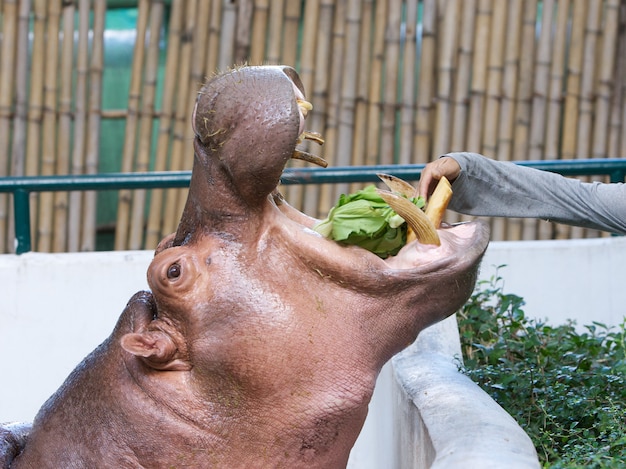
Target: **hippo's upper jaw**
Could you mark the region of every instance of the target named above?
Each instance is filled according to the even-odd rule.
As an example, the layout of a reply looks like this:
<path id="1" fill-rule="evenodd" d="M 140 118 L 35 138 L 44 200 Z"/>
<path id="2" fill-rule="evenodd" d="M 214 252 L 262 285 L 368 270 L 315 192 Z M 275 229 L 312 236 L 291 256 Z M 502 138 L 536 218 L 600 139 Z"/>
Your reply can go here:
<path id="1" fill-rule="evenodd" d="M 177 246 L 188 242 L 200 227 L 202 231 L 237 233 L 239 226 L 254 224 L 266 202 L 266 198 L 277 186 L 286 163 L 292 158 L 304 159 L 325 166 L 325 160 L 295 148 L 304 138 L 323 143 L 321 136 L 304 130 L 304 120 L 311 106 L 305 99 L 302 84 L 295 70 L 286 66 L 245 66 L 213 77 L 200 90 L 193 113 L 192 124 L 196 135 L 194 144 L 195 152 L 194 164 L 188 199 L 174 242 Z"/>

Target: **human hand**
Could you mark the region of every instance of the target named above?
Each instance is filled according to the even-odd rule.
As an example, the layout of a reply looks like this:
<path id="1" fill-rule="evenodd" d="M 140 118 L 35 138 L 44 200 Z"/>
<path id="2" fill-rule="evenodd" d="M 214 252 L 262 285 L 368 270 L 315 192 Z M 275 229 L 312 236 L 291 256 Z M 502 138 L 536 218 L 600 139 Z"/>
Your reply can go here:
<path id="1" fill-rule="evenodd" d="M 458 176 L 461 170 L 460 166 L 452 157 L 442 157 L 426 165 L 421 174 L 418 185 L 418 195 L 427 200 L 434 190 L 439 180 L 444 176 L 452 183 Z"/>

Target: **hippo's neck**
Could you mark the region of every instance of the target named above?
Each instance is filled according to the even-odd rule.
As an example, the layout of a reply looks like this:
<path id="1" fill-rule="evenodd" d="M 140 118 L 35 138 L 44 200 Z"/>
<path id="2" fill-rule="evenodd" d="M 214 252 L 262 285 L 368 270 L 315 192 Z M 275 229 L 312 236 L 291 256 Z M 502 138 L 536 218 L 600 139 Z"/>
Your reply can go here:
<path id="1" fill-rule="evenodd" d="M 237 182 L 235 176 L 217 155 L 210 155 L 196 141 L 195 145 L 194 162 L 188 197 L 174 240 L 174 245 L 180 245 L 187 244 L 202 234 L 214 232 L 229 233 L 238 238 L 260 222 L 266 196 L 251 197 L 243 195 L 241 189 L 236 186 Z"/>

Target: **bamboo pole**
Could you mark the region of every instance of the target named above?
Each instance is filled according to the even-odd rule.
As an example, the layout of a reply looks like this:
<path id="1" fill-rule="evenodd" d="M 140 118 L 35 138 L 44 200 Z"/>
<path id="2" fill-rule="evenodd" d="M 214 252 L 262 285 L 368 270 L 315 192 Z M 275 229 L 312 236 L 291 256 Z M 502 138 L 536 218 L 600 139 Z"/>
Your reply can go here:
<path id="1" fill-rule="evenodd" d="M 47 20 L 45 66 L 44 101 L 42 131 L 43 142 L 41 154 L 41 174 L 46 176 L 53 175 L 55 171 L 56 161 L 57 112 L 58 77 L 57 73 L 59 50 L 59 32 L 61 8 L 61 0 L 49 0 L 47 4 Z M 37 244 L 37 251 L 48 252 L 52 250 L 52 238 L 54 194 L 50 192 L 45 192 L 40 194 L 39 214 Z"/>
<path id="2" fill-rule="evenodd" d="M 310 129 L 321 131 L 325 138 L 328 138 L 326 119 L 328 114 L 333 112 L 328 101 L 328 96 L 330 84 L 330 60 L 333 36 L 333 19 L 335 15 L 335 0 L 321 0 L 318 25 L 319 29 L 316 42 L 317 50 L 315 57 L 315 77 L 312 96 L 313 112 L 309 118 L 311 122 Z M 305 188 L 303 203 L 305 212 L 311 214 L 326 214 L 330 208 L 330 197 L 325 199 L 321 196 L 331 190 L 328 186 L 318 186 L 310 185 Z M 330 166 L 334 164 L 334 151 L 327 141 L 323 148 L 325 157 Z"/>
<path id="3" fill-rule="evenodd" d="M 181 47 L 179 53 L 178 87 L 176 100 L 177 106 L 175 113 L 174 128 L 171 157 L 170 170 L 184 170 L 185 157 L 184 153 L 185 145 L 184 139 L 187 134 L 191 109 L 187 109 L 193 47 L 193 39 L 196 23 L 197 0 L 188 0 L 186 5 L 185 16 L 181 33 Z M 187 190 L 179 190 L 170 191 L 166 199 L 164 210 L 164 233 L 170 233 L 176 230 L 180 217 L 179 208 L 179 199 L 186 199 Z"/>
<path id="4" fill-rule="evenodd" d="M 26 175 L 36 175 L 39 173 L 40 163 L 39 159 L 40 155 L 41 141 L 41 137 L 40 133 L 44 102 L 43 96 L 44 88 L 45 66 L 45 40 L 47 9 L 45 0 L 35 0 L 34 5 L 33 36 L 32 45 L 29 102 L 27 135 L 28 133 L 27 148 Z"/>
<path id="5" fill-rule="evenodd" d="M 625 66 L 621 68 L 619 78 L 619 86 L 622 99 L 620 103 L 620 110 L 621 128 L 619 134 L 620 137 L 618 154 L 623 157 L 626 157 L 626 63 Z M 620 28 L 620 34 L 621 38 L 620 43 L 620 57 L 623 59 L 626 55 L 626 28 Z M 622 4 L 620 11 L 621 25 L 626 24 L 626 5 Z"/>
<path id="6" fill-rule="evenodd" d="M 373 40 L 373 24 L 374 4 L 374 0 L 364 0 L 362 6 L 360 38 L 358 52 L 359 57 L 358 61 L 359 65 L 357 74 L 358 76 L 356 95 L 355 99 L 353 148 L 351 160 L 351 165 L 367 165 L 366 157 L 368 96 L 368 91 L 370 83 L 371 58 L 370 51 L 370 46 Z M 357 190 L 356 186 L 350 185 L 350 192 Z"/>
<path id="7" fill-rule="evenodd" d="M 402 60 L 403 64 L 401 109 L 399 126 L 400 138 L 398 154 L 398 163 L 403 164 L 408 164 L 412 161 L 413 155 L 413 149 L 412 140 L 414 123 L 415 95 L 416 57 L 416 37 L 418 0 L 408 0 L 406 4 L 405 17 L 405 36 L 403 56 Z"/>
<path id="8" fill-rule="evenodd" d="M 84 155 L 87 139 L 87 100 L 88 78 L 88 65 L 89 55 L 88 50 L 89 34 L 90 0 L 80 0 L 78 4 L 79 30 L 76 63 L 76 77 L 74 107 L 74 132 L 72 158 L 72 175 L 84 174 Z M 82 193 L 75 191 L 69 194 L 68 235 L 68 250 L 72 252 L 79 251 L 81 241 Z"/>
<path id="9" fill-rule="evenodd" d="M 620 134 L 619 150 L 617 154 L 621 155 L 622 157 L 626 156 L 626 62 L 622 68 L 621 68 L 619 76 L 619 84 L 622 101 L 620 102 L 621 110 L 621 116 L 620 114 L 622 128 Z M 626 45 L 626 28 L 620 28 L 620 57 L 626 61 L 625 57 Z M 620 25 L 626 25 L 626 5 L 622 3 L 620 10 Z"/>
<path id="10" fill-rule="evenodd" d="M 483 122 L 483 114 L 485 106 L 486 97 L 488 53 L 491 40 L 492 4 L 492 0 L 479 0 L 476 16 L 476 34 L 474 44 L 474 52 L 472 70 L 471 93 L 469 113 L 469 123 L 467 135 L 467 151 L 481 152 L 482 146 Z"/>
<path id="11" fill-rule="evenodd" d="M 565 54 L 567 39 L 569 14 L 570 8 L 570 0 L 560 0 L 557 4 L 557 14 L 555 31 L 552 43 L 552 54 L 550 70 L 550 77 L 545 137 L 545 153 L 544 157 L 547 159 L 557 159 L 560 154 L 560 131 L 563 120 L 562 113 L 564 100 L 563 93 L 564 84 Z M 542 233 L 547 234 L 546 231 L 540 228 L 540 237 L 542 237 Z M 552 231 L 550 227 L 550 237 Z"/>
<path id="12" fill-rule="evenodd" d="M 327 107 L 329 58 L 331 54 L 332 28 L 334 12 L 334 0 L 321 0 L 320 5 L 317 36 L 315 49 L 316 49 L 313 87 L 309 95 L 312 99 L 313 109 L 308 118 L 310 122 L 309 128 L 326 134 L 326 121 Z M 305 212 L 314 216 L 324 216 L 330 207 L 322 204 L 321 195 L 323 186 L 310 185 L 305 188 L 304 193 L 303 207 Z M 323 150 L 327 160 L 332 166 L 332 151 L 328 151 L 328 146 L 324 145 Z M 326 186 L 325 191 L 331 190 Z"/>
<path id="13" fill-rule="evenodd" d="M 617 13 L 619 17 L 618 30 L 615 73 L 614 77 L 612 98 L 608 150 L 608 155 L 624 156 L 626 153 L 622 152 L 621 144 L 622 138 L 622 111 L 624 107 L 624 101 L 626 81 L 626 50 L 626 4 L 622 3 L 618 8 Z"/>
<path id="14" fill-rule="evenodd" d="M 64 3 L 62 12 L 63 24 L 63 33 L 61 51 L 59 109 L 57 152 L 55 174 L 69 174 L 70 164 L 72 117 L 72 86 L 74 39 L 74 25 L 75 5 L 71 3 Z M 54 252 L 63 252 L 67 250 L 68 193 L 64 191 L 54 193 L 54 219 L 52 248 Z"/>
<path id="15" fill-rule="evenodd" d="M 237 7 L 233 1 L 224 0 L 224 4 L 222 10 L 222 23 L 221 34 L 219 44 L 220 49 L 218 66 L 221 70 L 225 70 L 233 65 L 234 57 L 234 47 L 237 13 L 236 11 Z"/>
<path id="16" fill-rule="evenodd" d="M 339 0 L 335 2 L 335 14 L 333 19 L 332 42 L 332 50 L 329 74 L 328 77 L 329 82 L 328 91 L 328 110 L 326 118 L 326 125 L 324 133 L 326 150 L 331 153 L 334 164 L 339 166 L 338 143 L 339 111 L 341 87 L 345 49 L 345 20 L 347 4 L 347 0 Z M 321 205 L 329 207 L 333 205 L 341 193 L 346 193 L 348 190 L 348 184 L 341 183 L 336 185 L 330 190 L 322 186 L 321 195 Z"/>
<path id="17" fill-rule="evenodd" d="M 441 47 L 438 53 L 437 76 L 437 99 L 435 111 L 435 125 L 431 158 L 449 151 L 453 105 L 451 101 L 455 70 L 455 62 L 458 40 L 457 34 L 460 16 L 460 2 L 449 2 L 443 13 L 442 25 L 440 29 L 441 39 Z"/>
<path id="18" fill-rule="evenodd" d="M 621 92 L 622 99 L 620 103 L 621 108 L 620 110 L 621 126 L 619 148 L 618 154 L 623 157 L 626 157 L 626 64 L 621 69 L 619 84 Z M 626 57 L 626 43 L 626 29 L 620 29 L 621 39 L 620 43 L 621 47 L 620 52 L 620 57 Z M 622 4 L 620 17 L 622 18 L 622 24 L 626 24 L 626 5 Z"/>
<path id="19" fill-rule="evenodd" d="M 402 6 L 400 2 L 390 1 L 388 5 L 387 18 L 387 27 L 385 37 L 384 61 L 385 71 L 383 85 L 382 118 L 380 128 L 380 147 L 379 164 L 394 164 L 396 112 L 398 104 L 397 94 L 399 78 L 400 58 L 400 53 Z"/>
<path id="20" fill-rule="evenodd" d="M 301 60 L 299 70 L 299 74 L 306 92 L 307 96 L 312 96 L 314 91 L 314 83 L 316 54 L 317 50 L 316 45 L 316 35 L 319 27 L 320 5 L 320 0 L 307 0 L 305 3 L 305 8 L 303 17 L 301 55 Z M 313 105 L 315 111 L 315 102 Z"/>
<path id="21" fill-rule="evenodd" d="M 311 101 L 314 94 L 315 72 L 316 54 L 317 50 L 316 37 L 319 25 L 320 5 L 319 0 L 310 0 L 304 4 L 305 9 L 303 17 L 301 55 L 299 72 L 305 91 L 306 98 Z M 287 199 L 291 205 L 304 210 L 304 196 L 305 190 L 302 185 L 290 185 L 283 188 Z M 307 119 L 306 126 L 309 129 L 319 131 L 324 130 L 312 128 L 313 114 L 318 112 L 318 104 L 321 106 L 323 104 L 312 101 L 313 110 Z M 314 206 L 308 208 L 313 211 L 307 213 L 315 215 L 317 212 L 317 191 L 312 193 L 310 199 L 310 203 Z M 310 142 L 306 141 L 301 146 L 307 151 L 319 152 L 319 148 L 311 149 Z M 293 167 L 300 167 L 304 166 L 303 162 L 294 160 L 289 165 Z M 316 187 L 311 190 L 315 191 Z"/>
<path id="22" fill-rule="evenodd" d="M 163 171 L 167 170 L 167 163 L 175 114 L 174 105 L 178 79 L 178 67 L 179 53 L 182 31 L 182 24 L 184 13 L 184 5 L 183 0 L 174 0 L 171 7 L 171 12 L 166 57 L 164 82 L 157 140 L 154 171 Z M 145 246 L 148 249 L 154 249 L 166 233 L 162 230 L 164 197 L 173 191 L 160 189 L 152 191 Z M 215 48 L 214 52 L 215 62 L 217 59 L 217 53 Z M 221 0 L 219 0 L 213 4 L 221 5 Z M 212 32 L 209 27 L 209 38 Z M 211 57 L 207 54 L 207 60 Z"/>
<path id="23" fill-rule="evenodd" d="M 283 40 L 281 46 L 281 50 L 279 62 L 285 64 L 296 67 L 298 52 L 298 46 L 299 26 L 301 19 L 301 14 L 302 4 L 298 1 L 286 1 L 284 15 L 284 23 Z"/>
<path id="24" fill-rule="evenodd" d="M 15 1 L 7 0 L 2 6 L 2 41 L 0 49 L 0 163 L 0 178 L 9 174 L 8 162 L 5 156 L 9 154 L 9 148 L 13 91 L 14 87 L 15 47 L 15 42 L 17 38 L 18 24 L 18 7 Z M 0 252 L 6 252 L 9 248 L 10 235 L 7 231 L 8 225 L 8 197 L 2 193 L 0 197 Z"/>
<path id="25" fill-rule="evenodd" d="M 546 128 L 546 103 L 549 91 L 549 78 L 552 48 L 551 49 L 552 41 L 553 16 L 555 8 L 555 4 L 554 0 L 544 0 L 541 21 L 541 29 L 537 49 L 536 59 L 534 64 L 535 70 L 534 85 L 532 95 L 532 112 L 530 122 L 530 132 L 528 154 L 526 154 L 522 151 L 516 151 L 513 159 L 530 159 L 535 160 L 542 159 L 544 155 L 544 135 Z M 515 149 L 519 148 L 517 144 Z"/>
<path id="26" fill-rule="evenodd" d="M 470 95 L 469 92 L 469 85 L 471 82 L 471 72 L 472 58 L 474 53 L 473 40 L 475 33 L 476 7 L 476 0 L 466 0 L 463 4 L 462 19 L 460 29 L 457 72 L 453 94 L 454 105 L 450 145 L 450 150 L 454 151 L 458 151 L 466 148 L 466 141 Z"/>
<path id="27" fill-rule="evenodd" d="M 493 5 L 493 15 L 491 23 L 492 33 L 490 43 L 488 59 L 487 86 L 487 94 L 485 106 L 484 121 L 484 131 L 483 136 L 482 153 L 492 155 L 497 155 L 497 134 L 498 122 L 500 114 L 500 105 L 501 97 L 500 90 L 502 85 L 504 50 L 507 12 L 508 2 L 495 1 Z"/>
<path id="28" fill-rule="evenodd" d="M 122 164 L 121 171 L 125 173 L 134 171 L 134 159 L 137 142 L 137 132 L 139 117 L 139 110 L 141 95 L 141 85 L 145 56 L 145 41 L 149 18 L 150 0 L 139 0 L 138 11 L 136 40 L 134 49 L 128 100 L 128 116 L 126 122 L 125 135 L 122 153 Z M 118 210 L 115 234 L 115 250 L 121 250 L 127 249 L 130 224 L 130 206 L 132 198 L 130 190 L 120 190 L 118 196 Z"/>
<path id="29" fill-rule="evenodd" d="M 368 110 L 365 165 L 373 165 L 377 164 L 380 150 L 380 126 L 382 114 L 382 98 L 385 44 L 385 40 L 386 20 L 388 12 L 388 1 L 378 1 L 375 3 L 374 24 L 370 78 L 368 93 Z"/>
<path id="30" fill-rule="evenodd" d="M 102 79 L 104 64 L 104 34 L 106 10 L 106 0 L 95 0 L 93 4 L 93 36 L 91 61 L 89 73 L 89 80 L 90 84 L 88 120 L 87 124 L 88 134 L 85 161 L 85 169 L 87 174 L 94 174 L 98 173 L 99 154 L 102 93 Z M 94 251 L 96 247 L 96 225 L 97 203 L 97 191 L 88 191 L 84 193 L 82 238 L 81 243 L 81 251 Z"/>
<path id="31" fill-rule="evenodd" d="M 423 0 L 422 34 L 421 49 L 419 59 L 418 85 L 416 101 L 415 124 L 413 143 L 415 157 L 414 162 L 421 163 L 427 163 L 431 158 L 432 124 L 433 103 L 435 95 L 435 83 L 433 71 L 435 69 L 436 57 L 436 19 L 437 15 L 436 0 Z"/>
<path id="32" fill-rule="evenodd" d="M 188 110 L 189 114 L 189 122 L 190 122 L 191 111 L 198 91 L 205 81 L 207 76 L 207 65 L 208 55 L 205 53 L 210 36 L 210 31 L 203 25 L 210 24 L 212 11 L 211 1 L 199 1 L 197 8 L 197 25 L 192 46 L 194 59 L 191 65 L 190 79 L 193 88 L 190 95 L 192 100 L 191 105 Z M 193 137 L 192 126 L 189 124 L 189 135 L 191 136 L 190 143 L 192 143 Z M 239 19 L 237 22 L 237 28 L 239 28 Z M 245 1 L 240 5 L 245 5 Z"/>
<path id="33" fill-rule="evenodd" d="M 266 32 L 267 36 L 266 40 L 267 48 L 264 60 L 265 63 L 272 64 L 277 64 L 281 63 L 281 52 L 283 37 L 283 15 L 285 7 L 285 0 L 271 0 L 269 14 L 268 23 Z"/>
<path id="34" fill-rule="evenodd" d="M 511 160 L 528 159 L 529 139 L 532 112 L 533 84 L 536 70 L 535 66 L 537 23 L 537 0 L 525 0 L 520 4 L 515 4 L 517 11 L 509 13 L 509 31 L 515 27 L 515 37 L 512 44 L 513 51 L 509 50 L 506 60 L 507 64 L 504 80 L 505 92 L 508 98 L 503 101 L 501 122 L 507 121 L 501 128 L 499 147 L 499 159 Z"/>
<path id="35" fill-rule="evenodd" d="M 251 44 L 251 22 L 254 9 L 254 0 L 241 0 L 238 7 L 236 24 L 237 30 L 235 35 L 234 58 L 234 63 L 244 63 L 249 55 Z M 200 9 L 211 2 L 200 2 Z M 299 1 L 295 3 L 299 5 Z M 199 31 L 203 29 L 199 27 Z"/>
<path id="36" fill-rule="evenodd" d="M 357 95 L 358 65 L 359 54 L 355 53 L 354 46 L 360 42 L 361 22 L 361 0 L 348 0 L 345 15 L 345 35 L 342 70 L 340 80 L 340 93 L 338 109 L 337 142 L 335 153 L 337 165 L 346 166 L 351 165 L 354 134 L 354 105 Z M 346 193 L 350 191 L 349 186 L 344 186 Z"/>
<path id="37" fill-rule="evenodd" d="M 592 134 L 593 118 L 593 103 L 595 95 L 596 65 L 596 56 L 598 45 L 598 38 L 601 32 L 601 20 L 602 0 L 588 0 L 587 19 L 584 36 L 581 88 L 576 150 L 576 158 L 588 158 L 590 153 L 590 146 Z"/>
<path id="38" fill-rule="evenodd" d="M 366 143 L 368 111 L 368 91 L 370 84 L 370 78 L 371 60 L 370 49 L 373 39 L 373 28 L 374 2 L 371 0 L 367 0 L 362 3 L 360 37 L 358 51 L 358 73 L 356 95 L 354 105 L 354 127 L 353 146 L 351 160 L 351 165 L 366 165 L 367 161 Z M 358 190 L 361 185 L 351 184 L 349 190 L 351 192 Z"/>
<path id="39" fill-rule="evenodd" d="M 607 156 L 610 121 L 611 98 L 616 84 L 614 80 L 616 69 L 616 53 L 619 37 L 618 33 L 619 19 L 619 0 L 607 0 L 604 15 L 605 20 L 601 28 L 601 37 L 599 51 L 599 63 L 597 69 L 597 79 L 594 94 L 595 98 L 594 123 L 591 145 L 591 157 L 600 158 Z"/>
<path id="40" fill-rule="evenodd" d="M 153 1 L 149 14 L 148 29 L 148 44 L 145 58 L 146 62 L 144 66 L 141 108 L 139 119 L 139 129 L 136 159 L 134 171 L 145 172 L 149 171 L 152 144 L 155 104 L 160 48 L 160 33 L 164 12 L 164 5 L 162 1 Z M 145 213 L 147 194 L 147 190 L 134 190 L 132 194 L 128 249 L 137 250 L 143 248 Z"/>
<path id="41" fill-rule="evenodd" d="M 15 110 L 13 121 L 11 157 L 11 176 L 23 176 L 25 171 L 26 136 L 28 104 L 28 69 L 29 55 L 28 51 L 29 45 L 29 25 L 31 4 L 30 0 L 23 0 L 19 3 L 18 24 L 14 88 Z M 15 227 L 12 204 L 9 204 L 9 216 L 7 242 L 6 251 L 4 245 L 0 241 L 0 252 L 14 252 L 15 248 L 13 242 Z"/>
<path id="42" fill-rule="evenodd" d="M 28 114 L 26 157 L 26 176 L 38 175 L 40 169 L 41 139 L 41 123 L 43 118 L 45 66 L 45 52 L 46 46 L 45 42 L 46 24 L 46 2 L 42 0 L 34 0 L 34 16 L 32 33 L 33 37 L 32 43 L 30 84 Z M 37 223 L 38 203 L 39 199 L 38 194 L 31 196 L 31 232 L 33 233 L 32 244 L 37 247 L 37 236 L 38 230 Z"/>
<path id="43" fill-rule="evenodd" d="M 216 72 L 218 68 L 218 64 L 220 60 L 220 44 L 222 15 L 222 0 L 211 0 L 211 11 L 210 16 L 208 40 L 206 55 L 205 75 L 210 76 Z M 173 35 L 170 33 L 167 40 Z"/>
<path id="44" fill-rule="evenodd" d="M 567 67 L 566 98 L 565 97 L 564 119 L 562 131 L 562 158 L 567 159 L 571 159 L 575 157 L 576 153 L 576 138 L 578 123 L 580 94 L 580 84 L 582 71 L 583 51 L 583 45 L 587 0 L 574 0 Z"/>
<path id="45" fill-rule="evenodd" d="M 250 52 L 250 64 L 255 65 L 259 65 L 263 63 L 265 56 L 265 48 L 267 37 L 267 25 L 269 13 L 269 0 L 256 0 L 254 10 L 252 24 L 252 40 Z"/>

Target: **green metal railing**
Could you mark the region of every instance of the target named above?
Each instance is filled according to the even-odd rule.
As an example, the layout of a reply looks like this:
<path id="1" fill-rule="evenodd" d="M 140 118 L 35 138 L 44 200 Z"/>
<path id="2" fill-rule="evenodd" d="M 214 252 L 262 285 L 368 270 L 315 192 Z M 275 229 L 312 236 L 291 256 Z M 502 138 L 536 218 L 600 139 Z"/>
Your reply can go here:
<path id="1" fill-rule="evenodd" d="M 94 175 L 60 176 L 12 177 L 0 178 L 0 193 L 13 193 L 16 246 L 16 253 L 21 254 L 31 250 L 31 234 L 29 197 L 31 193 L 53 191 L 88 191 L 132 189 L 181 188 L 188 187 L 191 176 L 191 171 L 173 172 L 131 173 L 114 173 Z M 424 165 L 380 165 L 376 166 L 355 166 L 328 168 L 286 168 L 280 182 L 285 185 L 301 184 L 376 182 L 378 173 L 392 174 L 408 181 L 418 180 Z M 517 164 L 558 173 L 566 176 L 605 175 L 610 177 L 611 182 L 624 182 L 626 175 L 626 159 L 582 159 L 578 160 L 518 161 Z"/>

